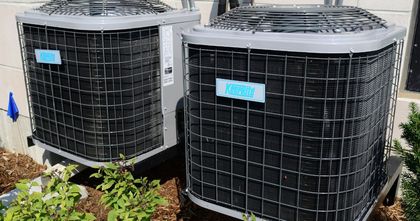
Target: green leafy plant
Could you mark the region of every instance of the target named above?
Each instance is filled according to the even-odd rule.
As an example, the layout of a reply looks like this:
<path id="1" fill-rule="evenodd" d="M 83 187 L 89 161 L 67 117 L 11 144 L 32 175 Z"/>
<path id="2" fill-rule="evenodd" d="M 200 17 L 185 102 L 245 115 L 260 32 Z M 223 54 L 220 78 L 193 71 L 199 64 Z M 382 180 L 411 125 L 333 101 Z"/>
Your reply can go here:
<path id="1" fill-rule="evenodd" d="M 51 220 L 48 214 L 46 204 L 43 199 L 44 194 L 40 192 L 29 193 L 29 190 L 33 187 L 40 185 L 36 182 L 32 182 L 29 180 L 25 179 L 20 181 L 16 184 L 16 188 L 20 191 L 17 196 L 17 197 L 9 206 L 6 210 L 4 219 L 7 221 L 16 220 L 37 220 L 35 219 L 44 220 Z"/>
<path id="2" fill-rule="evenodd" d="M 250 213 L 252 214 L 248 215 L 244 213 L 243 212 L 242 217 L 243 221 L 256 221 L 256 217 L 252 212 Z"/>
<path id="3" fill-rule="evenodd" d="M 135 179 L 131 172 L 134 168 L 134 163 L 127 161 L 123 155 L 120 155 L 121 161 L 106 164 L 105 167 L 98 168 L 98 172 L 91 175 L 91 177 L 102 178 L 103 180 L 102 184 L 98 185 L 96 188 L 104 192 L 101 198 L 101 202 L 107 207 L 111 209 L 108 215 L 108 220 L 111 221 L 120 220 L 129 221 L 131 220 L 146 221 L 150 219 L 158 205 L 166 204 L 165 199 L 159 195 L 158 191 L 160 187 L 159 180 L 148 181 L 146 177 Z"/>
<path id="4" fill-rule="evenodd" d="M 394 141 L 394 150 L 400 154 L 408 170 L 408 172 L 403 173 L 402 180 L 402 185 L 403 205 L 405 209 L 405 215 L 408 221 L 420 221 L 420 149 L 420 113 L 419 109 L 417 105 L 411 102 L 410 107 L 411 112 L 408 117 L 408 122 L 400 124 L 400 128 L 402 129 L 402 138 L 404 138 L 409 147 L 403 148 L 402 144 L 397 140 Z"/>
<path id="5" fill-rule="evenodd" d="M 82 213 L 75 210 L 76 205 L 81 196 L 80 189 L 76 184 L 69 182 L 72 172 L 76 169 L 76 165 L 69 165 L 61 172 L 57 172 L 44 175 L 50 178 L 50 179 L 46 187 L 40 192 L 30 192 L 31 187 L 39 186 L 39 183 L 28 180 L 21 180 L 16 184 L 16 188 L 20 191 L 15 199 L 6 210 L 5 213 L 4 221 L 30 221 L 34 220 L 49 221 L 68 221 L 79 220 L 86 221 L 95 220 L 95 217 L 89 213 Z"/>
<path id="6" fill-rule="evenodd" d="M 6 208 L 2 203 L 0 200 L 0 221 L 3 221 L 4 219 L 3 213 Z"/>

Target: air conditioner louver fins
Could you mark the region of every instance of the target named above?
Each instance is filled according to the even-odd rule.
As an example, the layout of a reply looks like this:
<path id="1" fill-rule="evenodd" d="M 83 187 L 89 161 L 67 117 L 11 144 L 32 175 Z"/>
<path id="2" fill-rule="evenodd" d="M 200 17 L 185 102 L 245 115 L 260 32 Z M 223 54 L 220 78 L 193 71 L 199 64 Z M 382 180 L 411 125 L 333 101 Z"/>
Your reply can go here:
<path id="1" fill-rule="evenodd" d="M 23 29 L 28 62 L 28 72 L 29 92 L 31 96 L 31 105 L 35 125 L 33 137 L 54 146 L 58 146 L 62 149 L 93 160 L 104 161 L 114 160 L 120 158 L 118 153 L 122 152 L 128 157 L 132 157 L 144 152 L 162 146 L 162 125 L 160 79 L 159 44 L 158 28 L 154 27 L 114 32 L 75 32 L 71 30 L 44 27 L 24 24 Z M 61 58 L 65 65 L 53 65 L 36 63 L 35 52 L 37 48 L 42 48 L 61 51 Z"/>
<path id="2" fill-rule="evenodd" d="M 278 9 L 267 6 L 250 6 L 237 8 L 226 13 L 212 20 L 208 26 L 210 28 L 226 30 L 266 32 L 301 33 L 331 33 L 354 32 L 376 29 L 386 27 L 386 21 L 364 10 L 353 7 L 346 7 L 324 6 L 320 7 L 300 6 L 297 11 L 295 7 L 285 8 Z"/>
<path id="3" fill-rule="evenodd" d="M 175 10 L 159 0 L 142 0 L 144 1 L 127 0 L 119 1 L 121 0 L 114 1 L 92 0 L 87 1 L 83 0 L 54 0 L 41 6 L 34 10 L 50 15 L 83 16 L 118 16 L 141 15 L 157 14 L 166 12 Z"/>
<path id="4" fill-rule="evenodd" d="M 147 159 L 178 144 L 180 134 L 176 115 L 180 112 L 178 104 L 182 98 L 182 59 L 179 55 L 182 49 L 181 32 L 199 23 L 200 17 L 199 12 L 185 9 L 177 10 L 158 0 L 52 0 L 37 8 L 16 14 L 31 118 L 32 137 L 35 145 L 82 164 L 90 166 L 98 166 L 110 161 L 119 160 L 121 153 L 136 163 Z"/>
<path id="5" fill-rule="evenodd" d="M 388 155 L 384 146 L 389 147 L 400 61 L 402 44 L 403 31 L 386 25 L 383 20 L 363 10 L 354 7 L 300 6 L 257 6 L 239 8 L 216 18 L 207 26 L 184 33 L 185 49 L 185 91 L 187 167 L 188 192 L 191 199 L 198 205 L 239 218 L 243 212 L 252 213 L 265 220 L 361 220 L 378 195 L 386 179 L 384 161 Z M 369 50 L 363 46 L 368 41 L 375 50 Z M 380 33 L 381 38 L 368 39 Z"/>

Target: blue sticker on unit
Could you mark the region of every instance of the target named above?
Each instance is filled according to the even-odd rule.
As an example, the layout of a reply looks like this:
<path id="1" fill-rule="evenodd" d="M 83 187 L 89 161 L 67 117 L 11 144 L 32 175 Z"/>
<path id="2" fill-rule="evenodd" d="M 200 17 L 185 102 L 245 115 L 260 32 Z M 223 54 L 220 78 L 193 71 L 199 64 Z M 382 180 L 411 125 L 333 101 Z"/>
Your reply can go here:
<path id="1" fill-rule="evenodd" d="M 237 99 L 256 102 L 265 103 L 265 84 L 247 82 L 230 80 L 216 78 L 216 95 L 218 96 Z"/>
<path id="2" fill-rule="evenodd" d="M 35 49 L 35 51 L 36 59 L 37 63 L 54 64 L 62 64 L 61 60 L 60 51 L 56 50 L 51 50 Z"/>

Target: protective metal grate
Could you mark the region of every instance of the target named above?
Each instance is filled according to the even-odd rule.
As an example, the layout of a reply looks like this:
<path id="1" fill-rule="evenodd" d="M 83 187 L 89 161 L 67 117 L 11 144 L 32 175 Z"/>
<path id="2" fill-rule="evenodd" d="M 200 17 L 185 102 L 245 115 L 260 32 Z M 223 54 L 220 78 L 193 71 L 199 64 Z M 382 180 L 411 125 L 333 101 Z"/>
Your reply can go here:
<path id="1" fill-rule="evenodd" d="M 270 220 L 339 220 L 348 221 L 360 219 L 376 198 L 386 179 L 384 161 L 388 155 L 391 139 L 402 47 L 402 41 L 372 53 L 321 55 L 193 45 L 186 45 L 186 74 L 185 110 L 188 188 L 194 196 L 208 202 L 242 212 L 252 212 L 258 216 Z M 258 103 L 215 96 L 215 78 L 266 84 L 266 103 Z"/>
<path id="2" fill-rule="evenodd" d="M 162 146 L 163 142 L 161 102 L 160 58 L 159 53 L 159 30 L 157 26 L 136 29 L 113 31 L 81 31 L 26 24 L 19 24 L 19 30 L 24 66 L 24 71 L 27 82 L 28 98 L 31 112 L 32 130 L 34 138 L 57 149 L 77 155 L 90 160 L 99 162 L 119 159 L 119 152 L 130 158 Z M 35 49 L 60 50 L 62 65 L 37 63 L 35 55 Z"/>
<path id="3" fill-rule="evenodd" d="M 121 16 L 140 15 L 157 14 L 166 12 L 174 10 L 174 9 L 159 0 L 54 0 L 41 6 L 35 10 L 51 15 L 87 16 Z"/>
<path id="4" fill-rule="evenodd" d="M 386 21 L 365 10 L 356 7 L 344 6 L 319 6 L 315 7 L 311 6 L 247 6 L 237 8 L 217 17 L 211 21 L 208 27 L 216 29 L 242 31 L 265 32 L 305 33 L 332 33 L 355 32 L 384 28 L 386 27 Z"/>

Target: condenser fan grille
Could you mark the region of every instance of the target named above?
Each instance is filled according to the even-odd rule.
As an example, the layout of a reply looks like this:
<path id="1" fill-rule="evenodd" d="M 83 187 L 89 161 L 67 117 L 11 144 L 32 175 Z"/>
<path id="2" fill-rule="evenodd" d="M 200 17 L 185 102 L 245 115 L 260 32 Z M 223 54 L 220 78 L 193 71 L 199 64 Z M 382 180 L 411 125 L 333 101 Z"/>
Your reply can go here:
<path id="1" fill-rule="evenodd" d="M 157 14 L 166 12 L 174 10 L 174 9 L 159 0 L 54 0 L 47 3 L 36 9 L 38 11 L 51 15 L 83 16 L 121 16 L 140 15 Z"/>
<path id="2" fill-rule="evenodd" d="M 162 126 L 159 34 L 159 30 L 157 26 L 150 27 L 115 31 L 80 31 L 27 24 L 20 24 L 20 34 L 26 67 L 25 74 L 28 82 L 27 86 L 32 114 L 32 123 L 33 137 L 37 140 L 60 150 L 97 162 L 107 161 L 119 159 L 120 153 L 130 158 L 163 146 Z M 35 53 L 37 49 L 60 51 L 61 59 L 61 64 L 48 64 L 37 61 Z"/>
<path id="3" fill-rule="evenodd" d="M 217 17 L 211 21 L 208 27 L 216 29 L 242 31 L 267 32 L 302 33 L 332 33 L 357 32 L 375 29 L 386 28 L 386 21 L 372 14 L 365 10 L 356 7 L 342 6 L 320 6 L 316 7 L 310 6 L 292 6 L 288 7 L 284 6 L 273 7 L 269 6 L 251 6 L 247 7 L 240 7 L 230 11 L 221 16 Z"/>
<path id="4" fill-rule="evenodd" d="M 357 220 L 374 201 L 385 179 L 383 162 L 386 143 L 390 141 L 390 134 L 386 132 L 390 124 L 391 98 L 395 93 L 397 83 L 395 62 L 401 59 L 401 44 L 394 44 L 377 51 L 353 54 L 318 54 L 283 52 L 188 44 L 186 63 L 186 136 L 189 189 L 191 194 L 201 200 L 238 211 L 248 211 L 268 220 Z M 216 79 L 265 84 L 265 103 L 228 98 L 216 95 Z"/>

